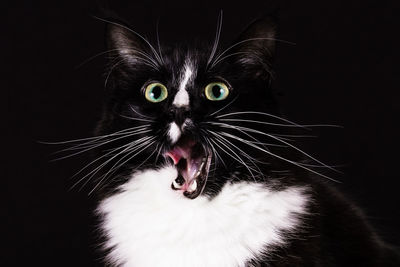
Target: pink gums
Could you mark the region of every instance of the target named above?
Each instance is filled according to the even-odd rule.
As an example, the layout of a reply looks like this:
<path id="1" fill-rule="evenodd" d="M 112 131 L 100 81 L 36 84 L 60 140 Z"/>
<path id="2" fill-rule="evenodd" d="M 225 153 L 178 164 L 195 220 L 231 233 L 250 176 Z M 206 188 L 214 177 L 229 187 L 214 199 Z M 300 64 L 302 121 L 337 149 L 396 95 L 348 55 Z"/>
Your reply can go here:
<path id="1" fill-rule="evenodd" d="M 165 155 L 169 157 L 173 160 L 174 165 L 177 165 L 182 158 L 186 159 L 187 163 L 186 165 L 186 169 L 182 170 L 181 169 L 181 173 L 184 178 L 186 182 L 185 183 L 181 189 L 186 190 L 191 184 L 195 178 L 196 173 L 199 171 L 199 168 L 201 164 L 202 158 L 191 158 L 192 147 L 195 145 L 195 141 L 190 141 L 192 142 L 189 142 L 183 146 L 177 146 L 172 149 L 173 150 L 168 151 Z"/>

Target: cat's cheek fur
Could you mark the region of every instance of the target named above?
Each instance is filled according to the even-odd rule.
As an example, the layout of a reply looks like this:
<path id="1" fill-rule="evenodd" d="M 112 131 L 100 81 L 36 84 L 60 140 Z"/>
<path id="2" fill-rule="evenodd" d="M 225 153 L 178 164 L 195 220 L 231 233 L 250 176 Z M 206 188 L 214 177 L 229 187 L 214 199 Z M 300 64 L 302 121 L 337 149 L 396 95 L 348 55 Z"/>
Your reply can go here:
<path id="1" fill-rule="evenodd" d="M 166 166 L 157 170 L 148 170 L 133 174 L 129 181 L 120 187 L 119 192 L 103 200 L 98 207 L 98 212 L 102 218 L 102 228 L 107 239 L 104 247 L 110 250 L 108 260 L 110 264 L 129 266 L 178 266 L 245 266 L 248 261 L 261 256 L 277 246 L 284 246 L 287 241 L 286 237 L 288 233 L 296 231 L 302 224 L 301 217 L 307 213 L 308 196 L 306 187 L 291 187 L 278 191 L 270 189 L 262 184 L 245 182 L 227 183 L 216 197 L 210 199 L 203 195 L 193 200 L 187 198 L 177 191 L 171 190 L 171 182 L 178 176 L 174 166 Z"/>

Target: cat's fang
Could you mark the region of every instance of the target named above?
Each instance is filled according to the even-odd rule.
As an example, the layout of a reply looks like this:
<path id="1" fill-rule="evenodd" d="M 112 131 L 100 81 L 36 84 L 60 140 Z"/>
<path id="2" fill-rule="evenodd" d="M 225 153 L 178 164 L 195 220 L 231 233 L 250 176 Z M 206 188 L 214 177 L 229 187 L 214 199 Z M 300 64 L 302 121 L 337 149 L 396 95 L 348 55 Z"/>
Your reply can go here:
<path id="1" fill-rule="evenodd" d="M 178 184 L 174 179 L 172 188 L 176 190 L 179 189 L 183 187 L 183 185 Z"/>
<path id="2" fill-rule="evenodd" d="M 173 182 L 171 186 L 172 189 L 174 190 L 178 190 L 183 188 L 185 184 L 185 180 L 180 174 Z"/>
<path id="3" fill-rule="evenodd" d="M 197 183 L 196 179 L 194 180 L 193 181 L 188 189 L 189 192 L 194 192 L 197 188 Z"/>

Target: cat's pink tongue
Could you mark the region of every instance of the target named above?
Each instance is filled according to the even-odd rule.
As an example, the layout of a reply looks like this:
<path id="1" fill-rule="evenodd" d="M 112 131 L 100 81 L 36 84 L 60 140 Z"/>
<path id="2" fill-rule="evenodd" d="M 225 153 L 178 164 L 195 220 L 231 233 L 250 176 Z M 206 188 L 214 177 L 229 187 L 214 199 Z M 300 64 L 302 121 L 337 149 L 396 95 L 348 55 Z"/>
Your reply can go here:
<path id="1" fill-rule="evenodd" d="M 186 159 L 190 158 L 190 155 L 192 151 L 192 147 L 196 144 L 195 143 L 194 141 L 188 141 L 182 146 L 177 146 L 172 149 L 173 150 L 168 151 L 165 155 L 169 157 L 173 160 L 174 165 L 177 165 L 181 158 L 185 158 Z"/>
<path id="2" fill-rule="evenodd" d="M 181 174 L 185 180 L 185 182 L 180 189 L 185 190 L 191 191 L 196 189 L 195 180 L 199 174 L 199 170 L 202 162 L 202 157 L 194 158 L 191 157 L 192 152 L 192 148 L 195 143 L 191 142 L 182 147 L 180 146 L 174 148 L 166 153 L 166 155 L 173 160 L 174 166 L 179 164 L 178 168 Z M 186 160 L 186 167 L 181 163 L 179 163 L 182 158 Z"/>
<path id="3" fill-rule="evenodd" d="M 187 158 L 188 156 L 188 151 L 185 150 L 179 147 L 177 147 L 172 150 L 167 152 L 166 155 L 166 156 L 170 157 L 173 161 L 174 165 L 177 165 L 181 158 Z"/>

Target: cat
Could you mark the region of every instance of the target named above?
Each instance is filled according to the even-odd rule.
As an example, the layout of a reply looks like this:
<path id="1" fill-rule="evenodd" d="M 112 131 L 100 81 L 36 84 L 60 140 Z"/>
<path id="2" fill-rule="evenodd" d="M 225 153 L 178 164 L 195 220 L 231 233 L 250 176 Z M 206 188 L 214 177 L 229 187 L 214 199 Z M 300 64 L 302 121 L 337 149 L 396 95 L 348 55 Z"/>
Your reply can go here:
<path id="1" fill-rule="evenodd" d="M 98 148 L 93 163 L 102 163 L 85 177 L 98 175 L 92 190 L 99 198 L 97 213 L 99 220 L 99 231 L 103 237 L 102 247 L 106 255 L 105 263 L 112 266 L 202 266 L 241 266 L 400 266 L 396 251 L 382 241 L 365 219 L 360 209 L 338 192 L 328 176 L 321 173 L 317 167 L 331 168 L 294 146 L 289 139 L 308 126 L 296 124 L 282 117 L 281 112 L 271 88 L 273 74 L 272 64 L 276 41 L 277 22 L 272 16 L 266 16 L 251 23 L 225 51 L 218 46 L 221 28 L 219 23 L 215 41 L 211 47 L 201 44 L 175 44 L 171 46 L 153 46 L 149 41 L 120 21 L 107 19 L 107 43 L 110 60 L 106 81 L 107 92 L 102 117 L 96 128 L 96 137 L 81 144 L 77 148 Z"/>

